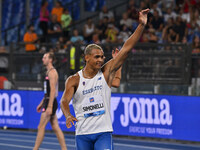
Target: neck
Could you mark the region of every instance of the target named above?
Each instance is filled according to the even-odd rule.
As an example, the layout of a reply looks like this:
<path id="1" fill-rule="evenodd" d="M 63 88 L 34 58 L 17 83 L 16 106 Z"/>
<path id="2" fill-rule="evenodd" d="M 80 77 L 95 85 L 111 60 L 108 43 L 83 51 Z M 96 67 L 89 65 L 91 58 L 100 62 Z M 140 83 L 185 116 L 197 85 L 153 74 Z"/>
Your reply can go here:
<path id="1" fill-rule="evenodd" d="M 84 69 L 83 70 L 83 76 L 86 78 L 92 78 L 97 74 L 99 70 L 98 69 L 94 69 L 86 65 Z"/>
<path id="2" fill-rule="evenodd" d="M 47 72 L 51 69 L 54 68 L 52 64 L 49 64 L 46 66 Z"/>

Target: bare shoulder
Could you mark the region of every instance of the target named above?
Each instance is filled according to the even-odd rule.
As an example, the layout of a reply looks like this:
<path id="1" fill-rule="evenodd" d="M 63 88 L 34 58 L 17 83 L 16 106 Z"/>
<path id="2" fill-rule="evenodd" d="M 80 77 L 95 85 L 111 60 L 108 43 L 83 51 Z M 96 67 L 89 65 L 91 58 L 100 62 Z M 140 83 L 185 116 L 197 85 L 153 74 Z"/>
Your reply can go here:
<path id="1" fill-rule="evenodd" d="M 48 75 L 50 78 L 53 77 L 58 77 L 58 74 L 56 69 L 52 69 L 48 74 Z"/>
<path id="2" fill-rule="evenodd" d="M 77 87 L 79 83 L 80 77 L 78 73 L 75 74 L 68 77 L 65 83 L 66 87 L 68 84 L 68 86 L 72 86 Z"/>

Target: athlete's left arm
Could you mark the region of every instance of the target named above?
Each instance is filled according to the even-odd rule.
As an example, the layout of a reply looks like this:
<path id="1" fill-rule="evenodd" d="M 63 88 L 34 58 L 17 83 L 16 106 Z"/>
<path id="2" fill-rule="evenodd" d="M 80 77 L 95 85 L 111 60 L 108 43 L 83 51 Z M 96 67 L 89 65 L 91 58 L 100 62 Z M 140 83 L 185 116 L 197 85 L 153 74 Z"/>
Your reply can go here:
<path id="1" fill-rule="evenodd" d="M 44 99 L 44 96 L 43 98 L 38 105 L 36 109 L 37 112 L 40 112 L 41 110 Z"/>
<path id="2" fill-rule="evenodd" d="M 51 115 L 52 113 L 53 102 L 55 97 L 56 91 L 56 85 L 58 81 L 58 75 L 56 70 L 54 69 L 51 71 L 50 71 L 48 75 L 50 84 L 50 96 L 48 105 L 47 110 L 46 109 L 47 114 Z"/>
<path id="3" fill-rule="evenodd" d="M 134 33 L 130 36 L 124 44 L 123 46 L 116 57 L 112 59 L 108 62 L 106 63 L 102 69 L 105 78 L 107 82 L 110 87 L 112 86 L 112 82 L 115 74 L 116 72 L 122 65 L 125 61 L 131 51 L 131 50 L 135 45 L 138 41 L 141 36 L 147 22 L 147 15 L 149 11 L 149 9 L 146 9 L 139 12 L 139 24 L 137 28 Z"/>
<path id="4" fill-rule="evenodd" d="M 120 67 L 117 71 L 113 79 L 112 83 L 112 87 L 118 88 L 120 86 L 121 78 L 121 73 L 122 67 Z"/>

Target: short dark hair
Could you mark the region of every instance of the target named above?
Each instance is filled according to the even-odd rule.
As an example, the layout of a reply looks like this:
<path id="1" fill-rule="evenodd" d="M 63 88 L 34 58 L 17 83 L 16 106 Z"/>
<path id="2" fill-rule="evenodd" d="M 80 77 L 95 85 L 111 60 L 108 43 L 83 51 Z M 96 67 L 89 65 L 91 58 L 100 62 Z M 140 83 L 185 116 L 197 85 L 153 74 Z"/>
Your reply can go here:
<path id="1" fill-rule="evenodd" d="M 59 3 L 60 6 L 62 6 L 62 2 L 59 0 L 55 1 L 58 3 Z"/>
<path id="2" fill-rule="evenodd" d="M 33 24 L 29 24 L 27 27 L 28 31 L 31 27 L 35 27 L 34 26 Z"/>
<path id="3" fill-rule="evenodd" d="M 46 0 L 42 0 L 41 5 L 42 6 L 44 6 L 45 3 L 49 1 Z"/>
<path id="4" fill-rule="evenodd" d="M 49 59 L 52 59 L 52 63 L 55 62 L 56 59 L 54 53 L 52 52 L 48 52 L 45 54 L 49 54 L 48 58 L 49 56 Z"/>
<path id="5" fill-rule="evenodd" d="M 64 13 L 66 10 L 69 11 L 68 8 L 64 8 L 63 11 Z"/>

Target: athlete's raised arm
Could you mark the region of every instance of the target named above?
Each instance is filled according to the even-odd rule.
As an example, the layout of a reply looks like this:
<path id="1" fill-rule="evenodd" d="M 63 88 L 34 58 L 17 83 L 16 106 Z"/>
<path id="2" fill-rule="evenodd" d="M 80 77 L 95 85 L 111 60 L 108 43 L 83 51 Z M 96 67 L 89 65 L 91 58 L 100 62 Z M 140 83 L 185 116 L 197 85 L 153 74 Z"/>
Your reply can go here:
<path id="1" fill-rule="evenodd" d="M 114 60 L 113 62 L 112 69 L 113 69 L 117 70 L 124 62 L 128 56 L 128 54 L 138 41 L 140 38 L 147 22 L 147 15 L 149 11 L 149 9 L 146 9 L 139 12 L 139 24 L 137 28 L 134 33 L 130 36 L 124 44 L 117 56 L 112 60 Z"/>
<path id="2" fill-rule="evenodd" d="M 149 11 L 149 9 L 146 9 L 139 12 L 139 24 L 137 28 L 134 33 L 130 36 L 124 44 L 123 46 L 116 57 L 107 62 L 103 67 L 102 70 L 104 74 L 104 76 L 107 82 L 110 87 L 112 86 L 112 82 L 114 78 L 115 73 L 122 65 L 125 61 L 128 56 L 128 54 L 138 41 L 140 38 L 147 22 L 147 15 Z"/>

